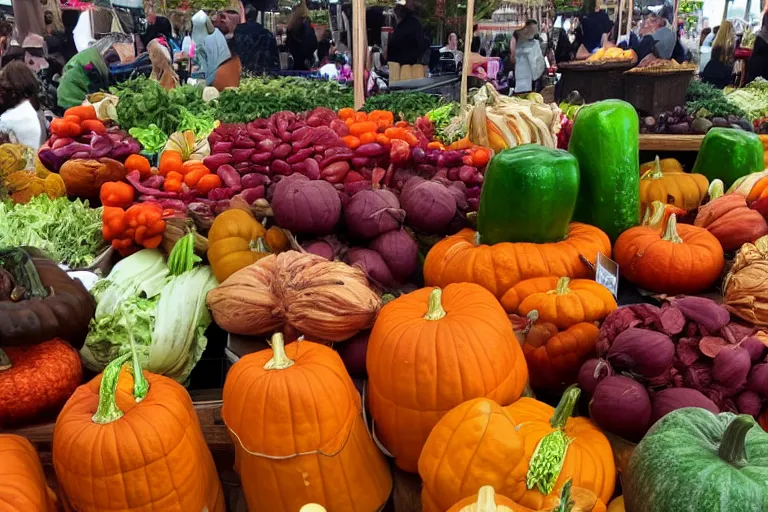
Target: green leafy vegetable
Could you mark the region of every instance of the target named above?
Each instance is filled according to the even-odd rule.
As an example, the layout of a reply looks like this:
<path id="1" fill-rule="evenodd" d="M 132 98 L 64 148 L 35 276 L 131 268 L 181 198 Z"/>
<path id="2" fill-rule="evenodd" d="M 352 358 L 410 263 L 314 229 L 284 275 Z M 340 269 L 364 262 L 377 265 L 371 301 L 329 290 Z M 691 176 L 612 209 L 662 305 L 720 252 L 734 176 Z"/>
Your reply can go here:
<path id="1" fill-rule="evenodd" d="M 167 266 L 173 276 L 177 276 L 192 269 L 195 263 L 202 261 L 194 252 L 195 239 L 194 234 L 190 232 L 178 240 L 169 254 Z"/>
<path id="2" fill-rule="evenodd" d="M 751 122 L 768 114 L 768 81 L 762 78 L 758 78 L 743 88 L 728 92 L 725 97 L 730 102 L 744 111 L 746 118 Z"/>
<path id="3" fill-rule="evenodd" d="M 744 111 L 725 96 L 722 90 L 715 88 L 710 84 L 702 82 L 698 80 L 692 80 L 689 85 L 686 95 L 686 110 L 689 114 L 707 117 L 727 117 L 730 115 L 735 115 L 740 117 L 744 115 Z"/>
<path id="4" fill-rule="evenodd" d="M 462 138 L 466 133 L 465 123 L 457 116 L 459 112 L 459 106 L 455 103 L 450 103 L 439 107 L 427 113 L 426 116 L 433 124 L 435 128 L 435 138 L 444 144 L 448 145 Z"/>
<path id="5" fill-rule="evenodd" d="M 134 127 L 129 129 L 129 134 L 137 140 L 146 151 L 153 153 L 157 153 L 161 151 L 167 142 L 168 137 L 158 126 L 153 123 L 147 128 Z"/>
<path id="6" fill-rule="evenodd" d="M 362 109 L 366 112 L 370 112 L 374 110 L 387 110 L 392 112 L 404 120 L 412 123 L 418 118 L 441 105 L 442 102 L 440 97 L 421 92 L 394 92 L 396 93 L 382 94 L 369 98 Z"/>
<path id="7" fill-rule="evenodd" d="M 65 264 L 72 268 L 82 268 L 90 265 L 103 246 L 101 214 L 101 208 L 91 208 L 88 202 L 79 200 L 71 201 L 66 198 L 51 199 L 44 194 L 32 198 L 28 203 L 15 205 L 9 201 L 0 202 L 0 247 L 32 246 L 41 249 L 57 262 Z"/>
<path id="8" fill-rule="evenodd" d="M 142 250 L 120 261 L 107 278 L 98 282 L 92 291 L 98 306 L 81 354 L 86 366 L 95 371 L 101 371 L 111 360 L 130 351 L 130 332 L 136 342 L 140 361 L 148 371 L 165 375 L 185 384 L 192 370 L 201 357 L 207 343 L 204 333 L 211 321 L 205 302 L 206 295 L 217 283 L 208 266 L 196 267 L 177 276 L 172 276 L 160 252 L 156 250 Z"/>

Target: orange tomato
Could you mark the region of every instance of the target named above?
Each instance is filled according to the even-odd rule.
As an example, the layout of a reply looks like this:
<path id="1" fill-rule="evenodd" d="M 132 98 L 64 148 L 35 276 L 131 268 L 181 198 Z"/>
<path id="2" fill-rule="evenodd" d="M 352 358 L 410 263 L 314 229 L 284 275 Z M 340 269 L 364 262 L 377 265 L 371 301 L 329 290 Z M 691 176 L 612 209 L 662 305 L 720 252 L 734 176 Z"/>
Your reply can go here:
<path id="1" fill-rule="evenodd" d="M 356 124 L 357 123 L 364 122 L 368 121 L 368 115 L 364 112 L 355 112 L 353 118 Z"/>
<path id="2" fill-rule="evenodd" d="M 482 167 L 488 164 L 491 158 L 491 153 L 487 148 L 481 147 L 477 147 L 472 153 L 472 161 L 474 166 L 478 167 Z"/>
<path id="3" fill-rule="evenodd" d="M 362 122 L 356 122 L 349 126 L 350 135 L 353 135 L 359 137 L 363 134 L 369 132 L 375 133 L 378 129 L 378 125 L 374 122 L 370 121 L 364 121 Z"/>
<path id="4" fill-rule="evenodd" d="M 374 132 L 366 132 L 362 134 L 359 137 L 361 144 L 367 144 L 376 142 L 377 136 L 378 135 Z"/>
<path id="5" fill-rule="evenodd" d="M 358 137 L 351 135 L 346 136 L 342 137 L 342 140 L 346 146 L 352 149 L 355 149 L 361 145 L 361 141 Z"/>
<path id="6" fill-rule="evenodd" d="M 382 145 L 387 147 L 391 145 L 391 141 L 390 140 L 386 135 L 382 134 L 378 134 L 376 138 L 376 142 Z"/>
<path id="7" fill-rule="evenodd" d="M 345 120 L 354 116 L 355 112 L 352 108 L 343 108 L 338 111 L 338 117 L 343 120 Z"/>
<path id="8" fill-rule="evenodd" d="M 195 188 L 201 193 L 206 194 L 212 190 L 218 188 L 222 187 L 222 180 L 215 174 L 208 174 L 200 178 Z"/>

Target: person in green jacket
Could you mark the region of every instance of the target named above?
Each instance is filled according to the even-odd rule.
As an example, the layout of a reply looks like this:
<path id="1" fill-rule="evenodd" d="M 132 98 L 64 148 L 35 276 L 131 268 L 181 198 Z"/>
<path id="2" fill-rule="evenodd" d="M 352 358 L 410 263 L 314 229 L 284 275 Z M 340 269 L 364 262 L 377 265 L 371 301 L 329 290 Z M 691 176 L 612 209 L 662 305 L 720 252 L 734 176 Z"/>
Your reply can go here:
<path id="1" fill-rule="evenodd" d="M 91 47 L 78 53 L 65 65 L 57 91 L 57 102 L 60 108 L 66 109 L 81 105 L 88 94 L 108 88 L 109 70 L 98 48 Z"/>

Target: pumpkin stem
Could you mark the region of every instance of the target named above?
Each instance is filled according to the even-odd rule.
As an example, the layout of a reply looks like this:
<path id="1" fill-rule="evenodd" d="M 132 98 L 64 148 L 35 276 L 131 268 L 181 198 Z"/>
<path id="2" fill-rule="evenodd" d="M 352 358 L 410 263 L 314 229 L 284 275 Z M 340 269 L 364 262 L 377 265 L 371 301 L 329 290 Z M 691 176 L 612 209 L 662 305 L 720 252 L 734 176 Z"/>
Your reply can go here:
<path id="1" fill-rule="evenodd" d="M 126 310 L 124 316 L 127 326 L 127 330 L 130 343 L 130 355 L 132 360 L 134 384 L 134 398 L 137 403 L 141 402 L 146 396 L 149 388 L 149 384 L 144 375 L 139 361 L 137 349 L 133 332 L 131 317 Z"/>
<path id="2" fill-rule="evenodd" d="M 495 501 L 495 491 L 493 487 L 487 485 L 482 487 L 478 492 L 476 507 L 476 512 L 495 512 L 497 508 Z"/>
<path id="3" fill-rule="evenodd" d="M 581 390 L 574 384 L 566 389 L 561 398 L 550 420 L 550 424 L 552 428 L 561 429 L 565 427 L 567 420 L 571 416 L 580 396 Z"/>
<path id="4" fill-rule="evenodd" d="M 273 352 L 273 357 L 262 367 L 266 370 L 280 370 L 288 368 L 296 363 L 286 355 L 284 337 L 282 333 L 276 333 L 272 336 L 270 345 L 271 345 Z"/>
<path id="5" fill-rule="evenodd" d="M 658 155 L 656 155 L 655 159 L 651 168 L 647 171 L 641 176 L 641 180 L 656 179 L 661 179 L 663 176 L 662 167 L 661 169 L 660 159 Z"/>
<path id="6" fill-rule="evenodd" d="M 479 231 L 475 232 L 474 243 L 475 246 L 479 246 L 482 245 L 481 237 Z"/>
<path id="7" fill-rule="evenodd" d="M 12 363 L 9 357 L 5 351 L 1 348 L 0 349 L 0 372 L 7 370 L 8 370 L 12 367 Z"/>
<path id="8" fill-rule="evenodd" d="M 440 320 L 446 316 L 446 312 L 443 308 L 441 301 L 442 295 L 442 291 L 439 287 L 435 287 L 429 295 L 428 304 L 428 310 L 423 319 L 431 321 Z"/>
<path id="9" fill-rule="evenodd" d="M 117 420 L 123 416 L 123 412 L 118 407 L 115 399 L 118 383 L 119 374 L 123 364 L 130 359 L 131 355 L 127 353 L 110 362 L 103 371 L 99 394 L 99 401 L 96 413 L 92 417 L 93 422 L 99 424 L 107 424 Z"/>
<path id="10" fill-rule="evenodd" d="M 683 242 L 682 238 L 678 235 L 676 227 L 677 223 L 676 214 L 671 214 L 667 222 L 662 239 L 669 242 L 681 244 Z"/>
<path id="11" fill-rule="evenodd" d="M 660 230 L 660 228 L 664 219 L 665 211 L 665 205 L 660 201 L 653 201 L 646 209 L 643 219 L 642 226 Z"/>
<path id="12" fill-rule="evenodd" d="M 575 506 L 575 502 L 571 500 L 572 479 L 569 479 L 563 486 L 560 493 L 559 502 L 557 506 L 552 512 L 571 512 L 574 506 Z"/>
<path id="13" fill-rule="evenodd" d="M 755 426 L 755 421 L 751 416 L 743 414 L 737 416 L 731 421 L 722 437 L 718 452 L 718 456 L 725 461 L 734 466 L 739 468 L 747 465 L 746 446 L 745 442 L 747 433 Z"/>
<path id="14" fill-rule="evenodd" d="M 570 290 L 568 286 L 570 282 L 570 277 L 562 277 L 558 279 L 555 290 L 548 293 L 553 293 L 557 295 L 564 295 L 570 292 Z"/>
<path id="15" fill-rule="evenodd" d="M 724 183 L 720 179 L 716 179 L 711 182 L 708 189 L 708 193 L 711 201 L 716 199 L 724 195 L 725 193 L 724 187 Z"/>
<path id="16" fill-rule="evenodd" d="M 255 242 L 251 242 L 250 246 L 251 250 L 255 252 L 266 253 L 271 253 L 272 251 L 266 241 L 262 237 L 258 237 Z"/>

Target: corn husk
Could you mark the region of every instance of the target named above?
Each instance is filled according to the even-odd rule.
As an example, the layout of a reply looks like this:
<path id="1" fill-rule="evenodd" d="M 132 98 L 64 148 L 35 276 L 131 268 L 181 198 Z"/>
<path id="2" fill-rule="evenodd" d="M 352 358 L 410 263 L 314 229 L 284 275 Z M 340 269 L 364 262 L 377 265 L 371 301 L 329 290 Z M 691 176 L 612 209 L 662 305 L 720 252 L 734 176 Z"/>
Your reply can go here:
<path id="1" fill-rule="evenodd" d="M 759 327 L 768 327 L 768 236 L 764 236 L 754 243 L 747 243 L 742 246 L 737 253 L 732 267 L 724 282 L 723 288 L 724 294 L 723 304 L 733 314 Z"/>
<path id="2" fill-rule="evenodd" d="M 183 132 L 175 132 L 169 138 L 164 149 L 174 151 L 181 153 L 183 161 L 192 160 L 203 160 L 210 155 L 211 150 L 207 137 L 196 141 L 195 133 L 190 130 Z"/>
<path id="3" fill-rule="evenodd" d="M 208 242 L 207 238 L 201 235 L 196 231 L 194 222 L 188 218 L 170 218 L 166 220 L 166 226 L 163 234 L 162 245 L 167 254 L 170 254 L 177 241 L 189 232 L 193 232 L 195 241 L 194 251 L 198 256 L 205 257 L 208 249 Z"/>

